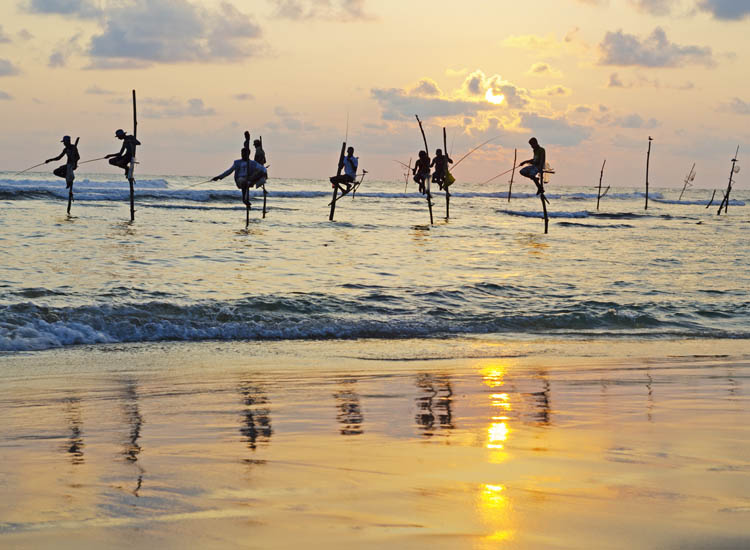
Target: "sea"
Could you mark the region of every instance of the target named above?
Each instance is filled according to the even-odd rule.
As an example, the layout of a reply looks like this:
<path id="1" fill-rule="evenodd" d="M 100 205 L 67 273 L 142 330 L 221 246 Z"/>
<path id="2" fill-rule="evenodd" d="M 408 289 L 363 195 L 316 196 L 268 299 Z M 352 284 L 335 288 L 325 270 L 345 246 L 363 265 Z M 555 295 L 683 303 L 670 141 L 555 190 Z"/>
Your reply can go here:
<path id="1" fill-rule="evenodd" d="M 735 187 L 726 214 L 716 215 L 724 184 L 717 180 L 715 202 L 707 208 L 712 189 L 689 189 L 679 201 L 680 189 L 651 189 L 647 210 L 643 187 L 611 188 L 598 207 L 596 187 L 548 184 L 549 233 L 545 234 L 540 201 L 531 183 L 515 180 L 509 200 L 507 183 L 477 184 L 457 181 L 452 188 L 448 220 L 444 193 L 434 190 L 434 224 L 430 224 L 428 204 L 413 182 L 364 180 L 357 192 L 338 201 L 333 222 L 328 220 L 332 186 L 323 179 L 269 179 L 265 218 L 260 190 L 253 190 L 249 225 L 239 191 L 230 180 L 201 184 L 202 177 L 143 176 L 136 181 L 135 222 L 130 222 L 128 185 L 118 174 L 79 174 L 75 183 L 71 216 L 66 216 L 67 198 L 64 182 L 48 173 L 0 174 L 0 353 L 13 354 L 68 347 L 153 342 L 249 341 L 469 339 L 537 340 L 546 338 L 595 340 L 662 339 L 744 339 L 750 337 L 750 303 L 749 190 Z"/>

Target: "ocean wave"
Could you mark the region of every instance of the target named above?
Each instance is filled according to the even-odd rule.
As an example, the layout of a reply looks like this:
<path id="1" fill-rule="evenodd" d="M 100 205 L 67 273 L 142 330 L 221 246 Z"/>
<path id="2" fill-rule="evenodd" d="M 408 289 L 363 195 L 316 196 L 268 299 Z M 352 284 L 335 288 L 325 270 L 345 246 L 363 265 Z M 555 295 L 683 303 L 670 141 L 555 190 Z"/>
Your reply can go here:
<path id="1" fill-rule="evenodd" d="M 294 340 L 438 337 L 467 334 L 512 333 L 551 335 L 589 335 L 636 332 L 648 336 L 675 334 L 696 337 L 749 337 L 750 333 L 717 328 L 711 324 L 717 310 L 698 309 L 690 316 L 674 312 L 674 305 L 651 304 L 625 305 L 604 301 L 588 300 L 575 303 L 564 301 L 555 306 L 519 307 L 518 289 L 477 285 L 466 289 L 437 289 L 410 297 L 384 289 L 369 289 L 361 299 L 339 299 L 329 296 L 298 294 L 282 297 L 264 296 L 224 302 L 177 303 L 173 301 L 156 300 L 142 303 L 104 303 L 81 306 L 51 307 L 22 302 L 0 307 L 0 352 L 11 352 L 40 350 L 75 345 L 168 341 L 239 340 Z M 750 310 L 750 303 L 722 305 L 722 316 L 746 319 Z M 498 306 L 497 296 L 504 296 L 506 305 Z M 738 321 L 737 326 L 749 326 Z"/>

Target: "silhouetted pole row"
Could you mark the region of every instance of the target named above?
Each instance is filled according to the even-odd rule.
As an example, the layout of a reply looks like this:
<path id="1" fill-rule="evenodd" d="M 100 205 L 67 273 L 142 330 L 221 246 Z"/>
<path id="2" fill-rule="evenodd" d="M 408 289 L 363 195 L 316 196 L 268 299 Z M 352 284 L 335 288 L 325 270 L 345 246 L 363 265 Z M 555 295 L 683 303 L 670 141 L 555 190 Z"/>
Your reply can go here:
<path id="1" fill-rule="evenodd" d="M 134 221 L 134 215 L 135 211 L 134 206 L 134 169 L 136 160 L 135 157 L 135 149 L 131 158 L 128 176 L 130 191 L 130 208 L 131 222 Z M 137 139 L 137 125 L 136 102 L 136 90 L 132 90 L 133 114 L 133 135 L 134 139 Z"/>
<path id="2" fill-rule="evenodd" d="M 739 145 L 738 146 L 734 158 L 732 158 L 732 164 L 727 189 L 721 204 L 716 214 L 720 216 L 722 208 L 724 208 L 725 215 L 727 213 L 730 194 L 732 189 L 733 177 L 735 173 L 739 171 L 739 167 L 736 166 L 739 149 Z"/>
<path id="3" fill-rule="evenodd" d="M 649 173 L 650 157 L 652 137 L 649 135 L 648 139 L 647 163 L 646 164 L 646 182 L 645 205 L 645 210 L 649 209 L 648 208 L 649 186 Z"/>
<path id="4" fill-rule="evenodd" d="M 433 222 L 432 201 L 430 187 L 430 182 L 428 177 L 425 182 L 426 192 L 426 197 L 427 199 L 430 217 L 430 223 L 432 226 Z M 414 114 L 419 125 L 420 131 L 423 138 L 424 143 L 425 147 L 425 151 L 429 158 L 429 151 L 425 134 L 422 123 L 418 115 Z"/>

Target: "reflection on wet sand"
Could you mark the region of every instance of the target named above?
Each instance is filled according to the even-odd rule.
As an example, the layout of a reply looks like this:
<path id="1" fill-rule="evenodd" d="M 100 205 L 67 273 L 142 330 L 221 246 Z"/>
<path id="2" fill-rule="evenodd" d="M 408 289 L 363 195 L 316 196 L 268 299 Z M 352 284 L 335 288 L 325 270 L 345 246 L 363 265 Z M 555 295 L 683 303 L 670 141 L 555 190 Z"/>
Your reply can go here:
<path id="1" fill-rule="evenodd" d="M 256 385 L 248 381 L 240 383 L 239 390 L 243 398 L 244 408 L 242 412 L 242 424 L 240 428 L 240 432 L 251 450 L 256 450 L 258 444 L 267 445 L 273 432 L 271 424 L 269 404 L 268 396 L 261 386 Z"/>
<path id="2" fill-rule="evenodd" d="M 361 408 L 360 398 L 359 394 L 355 391 L 355 385 L 357 381 L 355 378 L 345 378 L 339 381 L 341 388 L 332 395 L 336 401 L 337 411 L 336 419 L 341 424 L 340 431 L 341 435 L 359 435 L 363 433 L 362 425 L 364 420 Z"/>
<path id="3" fill-rule="evenodd" d="M 416 384 L 421 394 L 416 398 L 417 412 L 415 420 L 424 437 L 431 437 L 436 434 L 435 428 L 436 424 L 442 430 L 446 430 L 446 435 L 450 435 L 450 430 L 454 429 L 452 407 L 453 394 L 450 377 L 445 375 L 437 375 L 421 373 L 417 376 Z"/>
<path id="4" fill-rule="evenodd" d="M 125 421 L 128 428 L 128 435 L 123 444 L 122 455 L 127 462 L 132 464 L 137 468 L 138 474 L 133 494 L 137 497 L 142 485 L 144 471 L 138 462 L 142 449 L 139 443 L 141 435 L 141 429 L 144 422 L 140 413 L 138 401 L 139 400 L 137 384 L 133 379 L 125 379 L 122 398 L 122 408 Z"/>
<path id="5" fill-rule="evenodd" d="M 67 442 L 65 446 L 65 450 L 70 456 L 71 464 L 76 465 L 84 464 L 84 455 L 83 450 L 85 446 L 83 439 L 83 425 L 81 409 L 81 401 L 79 397 L 72 397 L 65 400 L 66 408 L 66 416 L 70 430 L 70 434 Z"/>

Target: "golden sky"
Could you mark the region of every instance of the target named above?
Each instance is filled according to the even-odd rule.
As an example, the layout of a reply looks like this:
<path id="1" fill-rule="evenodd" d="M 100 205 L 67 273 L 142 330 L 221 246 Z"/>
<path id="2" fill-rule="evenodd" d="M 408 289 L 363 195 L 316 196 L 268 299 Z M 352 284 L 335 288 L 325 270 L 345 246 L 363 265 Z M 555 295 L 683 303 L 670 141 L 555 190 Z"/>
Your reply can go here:
<path id="1" fill-rule="evenodd" d="M 736 145 L 750 155 L 750 73 L 746 66 L 750 52 L 750 3 L 746 0 L 539 0 L 535 2 L 412 0 L 11 0 L 0 3 L 0 111 L 4 130 L 0 139 L 0 170 L 19 170 L 59 153 L 61 135 L 79 136 L 83 160 L 119 150 L 114 129 L 132 130 L 130 89 L 138 91 L 141 174 L 216 175 L 238 157 L 244 129 L 263 136 L 272 175 L 282 177 L 321 177 L 333 172 L 346 130 L 363 166 L 377 179 L 398 179 L 403 170 L 392 159 L 407 161 L 423 147 L 414 114 L 425 120 L 431 152 L 442 145 L 441 127 L 448 128 L 448 145 L 455 159 L 485 139 L 497 138 L 457 169 L 458 180 L 483 181 L 509 167 L 516 146 L 521 160 L 529 157 L 528 137 L 536 135 L 558 173 L 553 182 L 570 185 L 595 184 L 603 158 L 607 158 L 609 184 L 640 186 L 643 180 L 648 135 L 653 136 L 652 186 L 677 186 L 696 161 L 696 187 L 724 187 Z M 748 187 L 740 173 L 737 186 Z"/>

